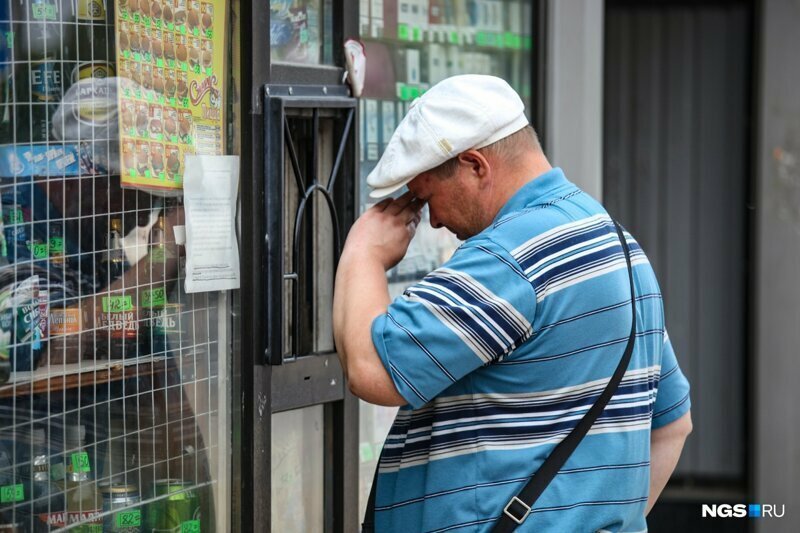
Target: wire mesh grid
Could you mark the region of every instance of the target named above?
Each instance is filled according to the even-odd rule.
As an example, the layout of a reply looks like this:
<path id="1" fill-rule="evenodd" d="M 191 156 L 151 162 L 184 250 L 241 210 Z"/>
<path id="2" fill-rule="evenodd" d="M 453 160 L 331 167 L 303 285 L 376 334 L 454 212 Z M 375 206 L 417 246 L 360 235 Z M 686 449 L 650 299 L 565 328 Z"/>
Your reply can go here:
<path id="1" fill-rule="evenodd" d="M 45 531 L 61 529 L 87 531 L 213 530 L 210 459 L 219 451 L 213 428 L 218 415 L 217 296 L 183 294 L 182 248 L 176 244 L 172 227 L 182 222 L 180 201 L 120 187 L 116 97 L 110 107 L 108 91 L 115 89 L 115 39 L 114 1 L 98 0 L 0 0 L 0 88 L 0 192 L 2 196 L 2 250 L 0 270 L 0 368 L 0 407 L 0 531 Z M 186 0 L 144 3 L 186 8 Z M 74 90 L 82 80 L 90 80 L 88 89 Z M 117 1 L 132 10 L 139 2 Z"/>

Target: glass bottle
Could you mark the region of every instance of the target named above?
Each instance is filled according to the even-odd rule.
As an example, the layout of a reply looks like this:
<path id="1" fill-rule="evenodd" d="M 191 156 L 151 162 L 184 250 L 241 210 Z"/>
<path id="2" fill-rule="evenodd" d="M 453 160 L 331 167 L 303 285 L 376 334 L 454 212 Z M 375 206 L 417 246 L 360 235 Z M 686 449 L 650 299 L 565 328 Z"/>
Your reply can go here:
<path id="1" fill-rule="evenodd" d="M 32 433 L 32 457 L 31 461 L 32 497 L 33 530 L 37 532 L 47 532 L 63 523 L 65 507 L 65 499 L 60 487 L 52 481 L 50 463 L 50 456 L 46 438 L 46 429 L 42 427 L 35 427 Z"/>
<path id="2" fill-rule="evenodd" d="M 102 524 L 102 520 L 99 516 L 102 512 L 102 501 L 96 490 L 96 483 L 92 478 L 92 464 L 88 452 L 84 449 L 86 430 L 85 425 L 68 425 L 65 429 L 65 444 L 68 454 L 66 468 L 66 478 L 64 484 L 64 491 L 66 495 L 67 525 L 79 523 L 83 524 L 71 530 L 76 532 L 87 533 L 97 530 Z"/>

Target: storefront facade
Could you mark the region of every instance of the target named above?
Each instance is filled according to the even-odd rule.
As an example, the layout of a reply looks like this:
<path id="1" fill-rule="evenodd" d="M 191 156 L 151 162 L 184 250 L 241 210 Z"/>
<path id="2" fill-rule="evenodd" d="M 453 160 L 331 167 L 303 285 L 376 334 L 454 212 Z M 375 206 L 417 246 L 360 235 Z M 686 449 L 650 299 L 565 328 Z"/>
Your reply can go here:
<path id="1" fill-rule="evenodd" d="M 5 0 L 0 3 L 0 189 L 2 193 L 2 248 L 0 285 L 0 531 L 356 531 L 392 411 L 359 403 L 348 391 L 334 349 L 330 314 L 334 268 L 350 223 L 369 205 L 365 180 L 412 101 L 440 79 L 463 72 L 504 76 L 522 96 L 535 123 L 539 108 L 538 6 L 515 0 L 383 0 L 246 2 L 218 0 Z M 239 155 L 237 226 L 241 269 L 240 289 L 194 290 L 197 278 L 186 243 L 191 242 L 191 204 L 185 190 L 188 157 Z M 388 274 L 395 294 L 446 258 L 458 243 L 451 235 L 423 227 L 404 262 Z M 362 40 L 367 59 L 365 90 L 357 99 L 344 81 L 344 42 L 351 37 Z"/>

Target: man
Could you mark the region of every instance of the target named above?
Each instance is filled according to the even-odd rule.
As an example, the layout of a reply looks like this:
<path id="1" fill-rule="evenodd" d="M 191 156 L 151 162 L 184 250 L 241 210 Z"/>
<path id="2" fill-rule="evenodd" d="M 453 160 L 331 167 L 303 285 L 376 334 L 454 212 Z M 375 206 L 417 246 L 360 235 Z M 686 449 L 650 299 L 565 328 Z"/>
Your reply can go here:
<path id="1" fill-rule="evenodd" d="M 381 453 L 375 505 L 375 531 L 489 531 L 505 507 L 600 395 L 622 356 L 631 328 L 631 300 L 627 262 L 613 222 L 602 206 L 567 180 L 560 169 L 550 167 L 524 114 L 522 101 L 502 79 L 468 75 L 445 79 L 412 104 L 368 181 L 376 198 L 407 186 L 410 192 L 374 205 L 353 225 L 340 260 L 334 296 L 334 335 L 352 393 L 371 403 L 402 406 Z M 665 329 L 661 295 L 651 265 L 633 237 L 626 233 L 632 264 L 636 298 L 637 332 L 632 359 L 616 393 L 587 435 L 539 499 L 519 531 L 644 531 L 646 516 L 673 471 L 691 426 L 688 383 L 679 368 Z M 403 258 L 426 203 L 433 227 L 446 227 L 464 241 L 447 263 L 390 303 L 385 273 Z"/>

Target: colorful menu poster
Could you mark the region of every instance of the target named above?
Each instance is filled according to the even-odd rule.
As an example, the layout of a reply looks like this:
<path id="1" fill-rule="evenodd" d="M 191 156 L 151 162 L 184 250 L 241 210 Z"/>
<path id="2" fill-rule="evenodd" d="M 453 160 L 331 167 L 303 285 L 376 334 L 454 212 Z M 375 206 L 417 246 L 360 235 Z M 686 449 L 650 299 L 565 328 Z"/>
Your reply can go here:
<path id="1" fill-rule="evenodd" d="M 225 143 L 225 56 L 227 0 L 116 0 L 116 38 L 117 70 L 120 82 L 118 97 L 120 129 L 121 180 L 123 186 L 140 188 L 167 195 L 176 194 L 182 189 L 186 155 L 223 155 Z"/>

